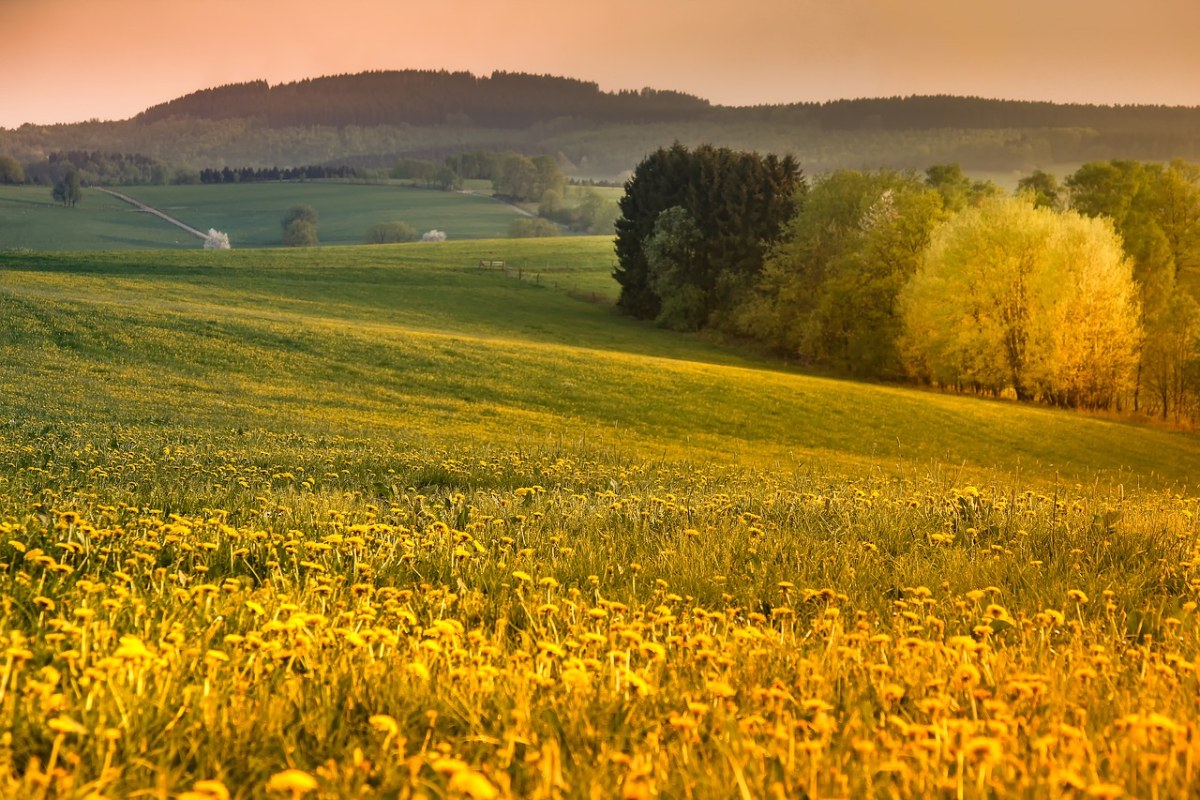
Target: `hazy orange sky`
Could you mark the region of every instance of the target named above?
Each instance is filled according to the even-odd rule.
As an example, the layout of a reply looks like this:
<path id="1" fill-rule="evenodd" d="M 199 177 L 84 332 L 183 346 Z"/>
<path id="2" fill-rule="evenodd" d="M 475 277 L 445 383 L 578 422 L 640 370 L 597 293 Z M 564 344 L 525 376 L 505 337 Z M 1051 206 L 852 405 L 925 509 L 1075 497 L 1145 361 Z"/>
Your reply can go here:
<path id="1" fill-rule="evenodd" d="M 852 97 L 942 93 L 1059 101 L 1200 105 L 1200 0 L 279 0 L 0 0 L 0 126 L 127 117 L 147 107 L 205 87 L 262 78 L 274 83 L 321 75 L 377 69 L 442 68 L 486 74 L 499 70 L 560 74 L 595 81 L 604 89 L 651 87 L 683 90 L 726 105 L 804 101 Z"/>

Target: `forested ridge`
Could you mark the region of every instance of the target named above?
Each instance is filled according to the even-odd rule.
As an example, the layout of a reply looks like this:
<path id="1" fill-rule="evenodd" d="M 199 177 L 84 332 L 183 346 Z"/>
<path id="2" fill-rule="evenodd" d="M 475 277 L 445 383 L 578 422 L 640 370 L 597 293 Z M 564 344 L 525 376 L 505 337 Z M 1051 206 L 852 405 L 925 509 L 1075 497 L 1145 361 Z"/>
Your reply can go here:
<path id="1" fill-rule="evenodd" d="M 134 119 L 147 124 L 175 117 L 215 120 L 255 117 L 276 128 L 300 125 L 355 125 L 469 123 L 498 127 L 525 126 L 566 117 L 578 117 L 607 122 L 637 122 L 728 118 L 810 125 L 829 130 L 880 129 L 894 130 L 1042 128 L 1083 128 L 1112 133 L 1192 136 L 1200 122 L 1200 107 L 1113 106 L 1006 100 L 952 96 L 918 96 L 852 99 L 743 107 L 717 106 L 704 99 L 680 92 L 650 89 L 604 92 L 594 82 L 548 75 L 499 72 L 480 77 L 467 72 L 405 70 L 330 76 L 273 85 L 261 80 L 206 89 L 149 108 Z"/>
<path id="2" fill-rule="evenodd" d="M 744 151 L 790 153 L 802 161 L 810 175 L 843 168 L 923 169 L 933 162 L 955 162 L 968 171 L 1027 173 L 1037 168 L 1065 175 L 1084 162 L 1114 158 L 1165 161 L 1173 159 L 1200 160 L 1200 107 L 1102 106 L 947 96 L 871 98 L 742 107 L 721 106 L 682 92 L 653 89 L 602 91 L 595 82 L 553 76 L 498 72 L 483 77 L 464 72 L 406 70 L 321 77 L 274 85 L 260 80 L 205 89 L 157 105 L 128 120 L 0 129 L 0 153 L 29 165 L 55 152 L 82 151 L 146 155 L 175 169 L 346 166 L 363 169 L 389 167 L 402 157 L 435 161 L 472 150 L 555 155 L 569 175 L 609 179 L 622 178 L 647 154 L 676 140 L 692 147 L 707 143 Z"/>
<path id="3" fill-rule="evenodd" d="M 323 77 L 270 86 L 265 80 L 228 85 L 200 91 L 150 108 L 135 118 L 138 122 L 150 123 L 174 117 L 210 119 L 258 118 L 275 128 L 301 125 L 362 126 L 413 124 L 469 123 L 494 127 L 521 127 L 561 117 L 577 116 L 610 121 L 647 122 L 688 118 L 710 107 L 707 101 L 679 92 L 644 89 L 640 91 L 602 92 L 596 83 L 556 76 L 498 72 L 484 78 L 463 72 L 409 70 L 365 73 Z"/>

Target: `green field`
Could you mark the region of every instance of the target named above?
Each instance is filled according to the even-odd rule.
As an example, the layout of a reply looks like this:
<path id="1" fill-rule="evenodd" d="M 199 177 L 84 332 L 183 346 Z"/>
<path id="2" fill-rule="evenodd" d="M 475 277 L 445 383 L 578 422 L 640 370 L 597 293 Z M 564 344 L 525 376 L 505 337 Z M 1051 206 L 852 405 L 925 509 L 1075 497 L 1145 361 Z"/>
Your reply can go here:
<path id="1" fill-rule="evenodd" d="M 159 248 L 197 248 L 200 241 L 178 228 L 138 211 L 128 204 L 98 192 L 85 190 L 83 205 L 73 209 L 67 209 L 53 202 L 49 188 L 0 185 L 0 251 L 18 249 L 43 250 L 117 250 Z"/>
<path id="2" fill-rule="evenodd" d="M 356 244 L 366 242 L 368 228 L 380 222 L 406 221 L 420 232 L 436 228 L 445 232 L 450 239 L 473 239 L 505 236 L 517 212 L 504 204 L 486 197 L 390 185 L 329 182 L 123 187 L 121 191 L 202 231 L 212 228 L 228 233 L 232 247 L 277 247 L 281 241 L 281 219 L 291 206 L 303 204 L 316 208 L 320 219 L 318 235 L 322 244 Z M 101 250 L 176 247 L 187 249 L 199 247 L 200 241 L 179 229 L 100 192 L 85 189 L 83 205 L 71 210 L 53 205 L 48 190 L 40 187 L 0 187 L 0 250 L 18 248 L 41 250 Z"/>
<path id="3" fill-rule="evenodd" d="M 10 401 L 21 401 L 26 414 L 75 394 L 113 403 L 106 413 L 121 418 L 124 400 L 191 385 L 190 402 L 172 412 L 213 422 L 231 402 L 246 409 L 248 425 L 337 413 L 321 424 L 390 430 L 421 428 L 426 418 L 392 414 L 396 404 L 436 410 L 439 421 L 460 415 L 473 436 L 481 413 L 508 438 L 569 436 L 707 459 L 716 457 L 793 466 L 874 463 L 892 470 L 943 468 L 998 471 L 1078 481 L 1100 475 L 1171 484 L 1200 473 L 1200 450 L 1194 437 L 1045 409 L 795 374 L 615 315 L 603 299 L 615 297 L 610 240 L 596 236 L 527 242 L 487 241 L 309 250 L 1 256 L 0 283 L 12 355 L 4 366 Z M 29 375 L 72 375 L 77 379 L 51 391 Z M 505 258 L 510 270 L 479 270 L 479 259 Z M 304 394 L 333 398 L 312 408 L 301 401 Z M 352 410 L 339 409 L 337 396 L 356 397 Z M 152 361 L 155 387 L 138 374 Z M 273 361 L 288 368 L 262 372 Z"/>
<path id="4" fill-rule="evenodd" d="M 1200 448 L 1197 436 L 1009 403 L 819 378 L 614 314 L 609 238 L 565 238 L 337 248 L 0 254 L 0 793 L 0 797 L 333 798 L 805 798 L 1186 797 L 1200 788 L 1200 517 L 1196 495 Z M 504 259 L 511 269 L 478 269 L 479 258 Z"/>

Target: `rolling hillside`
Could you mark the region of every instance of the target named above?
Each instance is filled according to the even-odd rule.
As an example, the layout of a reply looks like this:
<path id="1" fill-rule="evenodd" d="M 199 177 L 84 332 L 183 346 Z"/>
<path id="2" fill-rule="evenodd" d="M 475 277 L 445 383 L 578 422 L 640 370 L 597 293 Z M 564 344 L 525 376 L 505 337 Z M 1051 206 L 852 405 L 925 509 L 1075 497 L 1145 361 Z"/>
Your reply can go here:
<path id="1" fill-rule="evenodd" d="M 1194 437 L 1036 408 L 792 374 L 614 315 L 607 305 L 585 300 L 612 296 L 610 243 L 603 237 L 525 242 L 487 241 L 327 250 L 0 256 L 0 301 L 4 314 L 6 413 L 16 418 L 154 420 L 201 427 L 228 423 L 231 413 L 240 426 L 293 427 L 359 435 L 435 435 L 447 441 L 583 441 L 606 449 L 793 468 L 858 468 L 869 463 L 891 471 L 941 469 L 994 470 L 1047 480 L 1089 481 L 1096 477 L 1172 485 L 1200 473 L 1200 445 Z M 477 269 L 483 258 L 506 258 L 510 272 Z M 143 402 L 147 396 L 159 397 L 151 412 Z"/>
<path id="2" fill-rule="evenodd" d="M 513 208 L 488 197 L 399 186 L 318 181 L 235 185 L 152 186 L 126 187 L 127 194 L 202 231 L 212 228 L 228 233 L 233 247 L 275 247 L 281 245 L 281 219 L 290 207 L 301 204 L 314 206 L 319 216 L 318 236 L 322 244 L 359 244 L 367 241 L 367 230 L 376 223 L 406 221 L 420 232 L 437 228 L 453 239 L 493 238 L 507 235 L 508 226 L 519 215 Z M 85 190 L 85 200 L 79 207 L 68 210 L 54 204 L 44 187 L 4 187 L 0 187 L 0 249 L 25 248 L 36 250 L 116 250 L 150 248 L 196 249 L 201 241 L 104 193 Z"/>
<path id="3" fill-rule="evenodd" d="M 1198 438 L 1068 413 L 800 375 L 612 314 L 611 242 L 601 237 L 287 250 L 0 253 L 0 709 L 0 798 L 169 796 L 189 800 L 319 797 L 582 800 L 618 787 L 623 798 L 808 797 L 1183 797 L 1196 795 L 1200 567 Z M 482 259 L 507 261 L 508 269 L 479 269 Z"/>

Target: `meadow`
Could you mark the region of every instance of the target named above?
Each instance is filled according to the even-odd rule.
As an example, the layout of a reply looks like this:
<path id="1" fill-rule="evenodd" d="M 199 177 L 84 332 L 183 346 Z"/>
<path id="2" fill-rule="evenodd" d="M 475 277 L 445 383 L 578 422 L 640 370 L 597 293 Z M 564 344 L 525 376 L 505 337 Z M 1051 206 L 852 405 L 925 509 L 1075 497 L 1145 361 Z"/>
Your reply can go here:
<path id="1" fill-rule="evenodd" d="M 366 184 L 325 181 L 237 184 L 117 187 L 121 191 L 202 231 L 212 228 L 228 233 L 233 248 L 279 247 L 282 237 L 281 220 L 292 205 L 310 205 L 319 213 L 318 237 L 323 244 L 357 244 L 367 242 L 367 229 L 378 223 L 406 221 L 420 233 L 437 228 L 453 239 L 474 239 L 506 236 L 509 224 L 518 216 L 514 209 L 489 197 L 384 184 Z M 47 187 L 0 187 L 0 250 L 19 248 L 38 250 L 114 250 L 160 248 L 198 249 L 200 241 L 181 230 L 102 193 L 85 188 L 83 204 L 71 210 L 54 205 Z"/>
<path id="2" fill-rule="evenodd" d="M 53 202 L 49 187 L 35 187 L 0 185 L 0 251 L 20 249 L 39 250 L 117 250 L 159 248 L 196 248 L 200 242 L 176 227 L 137 211 L 130 205 L 108 195 L 85 190 L 84 204 L 71 210 Z"/>
<path id="3" fill-rule="evenodd" d="M 1199 787 L 1197 487 L 1200 445 L 1193 435 L 1026 406 L 820 378 L 613 315 L 610 242 L 602 237 L 259 251 L 0 254 L 0 778 L 2 797 L 746 797 L 1182 797 Z M 479 270 L 485 256 L 520 268 Z"/>

